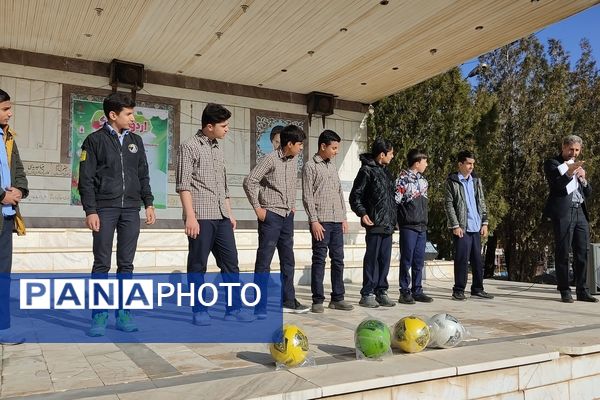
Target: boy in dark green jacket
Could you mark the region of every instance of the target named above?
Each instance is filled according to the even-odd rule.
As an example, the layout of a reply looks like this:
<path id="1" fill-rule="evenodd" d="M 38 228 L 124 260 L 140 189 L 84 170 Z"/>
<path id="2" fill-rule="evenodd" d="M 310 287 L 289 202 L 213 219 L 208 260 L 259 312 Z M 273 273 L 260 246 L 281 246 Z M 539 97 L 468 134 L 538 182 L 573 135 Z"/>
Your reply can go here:
<path id="1" fill-rule="evenodd" d="M 490 299 L 494 297 L 483 290 L 483 264 L 481 256 L 481 236 L 486 237 L 488 233 L 488 218 L 483 189 L 481 181 L 473 172 L 475 161 L 473 153 L 466 150 L 458 153 L 458 172 L 449 175 L 446 182 L 445 201 L 445 210 L 448 222 L 448 228 L 453 232 L 454 252 L 454 273 L 455 283 L 453 290 L 452 298 L 459 301 L 466 300 L 464 293 L 467 282 L 469 261 L 471 265 L 473 278 L 471 288 L 471 297 Z"/>

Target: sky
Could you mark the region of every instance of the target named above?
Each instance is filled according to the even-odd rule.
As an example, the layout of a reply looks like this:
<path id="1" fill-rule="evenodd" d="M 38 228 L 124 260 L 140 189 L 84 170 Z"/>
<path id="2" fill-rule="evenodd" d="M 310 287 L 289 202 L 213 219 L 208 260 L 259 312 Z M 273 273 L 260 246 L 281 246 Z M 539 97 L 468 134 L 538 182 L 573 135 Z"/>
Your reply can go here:
<path id="1" fill-rule="evenodd" d="M 563 46 L 570 54 L 571 67 L 573 68 L 581 53 L 579 46 L 580 40 L 585 37 L 589 40 L 593 50 L 593 54 L 598 66 L 600 66 L 600 4 L 599 4 L 563 20 L 539 30 L 536 34 L 545 47 L 547 47 L 547 41 L 551 38 L 560 40 Z M 477 59 L 464 63 L 461 68 L 465 76 L 476 65 Z"/>

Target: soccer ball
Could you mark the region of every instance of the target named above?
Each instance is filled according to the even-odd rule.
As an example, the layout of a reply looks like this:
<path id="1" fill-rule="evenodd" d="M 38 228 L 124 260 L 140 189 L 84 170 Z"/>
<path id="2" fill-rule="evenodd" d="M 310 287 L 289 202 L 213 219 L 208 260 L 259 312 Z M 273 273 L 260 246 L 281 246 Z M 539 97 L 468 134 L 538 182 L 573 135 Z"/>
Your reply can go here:
<path id="1" fill-rule="evenodd" d="M 451 348 L 456 346 L 465 338 L 466 331 L 460 322 L 456 318 L 449 314 L 441 313 L 442 314 L 437 314 L 430 318 L 428 322 L 431 333 L 431 339 L 429 343 L 429 347 L 440 348 Z"/>
<path id="2" fill-rule="evenodd" d="M 429 327 L 426 322 L 419 318 L 414 316 L 401 318 L 393 327 L 392 343 L 405 352 L 414 353 L 422 351 L 427 345 L 430 339 L 430 332 Z"/>
<path id="3" fill-rule="evenodd" d="M 355 332 L 355 343 L 356 349 L 362 353 L 366 358 L 377 358 L 389 352 L 391 344 L 391 336 L 389 328 L 381 321 L 374 319 L 369 319 L 360 323 Z"/>
<path id="4" fill-rule="evenodd" d="M 303 363 L 306 359 L 309 349 L 309 345 L 307 337 L 303 331 L 298 326 L 289 324 L 285 324 L 282 329 L 276 336 L 281 338 L 281 342 L 271 343 L 269 347 L 272 356 L 276 363 L 282 364 L 288 367 L 294 367 Z"/>

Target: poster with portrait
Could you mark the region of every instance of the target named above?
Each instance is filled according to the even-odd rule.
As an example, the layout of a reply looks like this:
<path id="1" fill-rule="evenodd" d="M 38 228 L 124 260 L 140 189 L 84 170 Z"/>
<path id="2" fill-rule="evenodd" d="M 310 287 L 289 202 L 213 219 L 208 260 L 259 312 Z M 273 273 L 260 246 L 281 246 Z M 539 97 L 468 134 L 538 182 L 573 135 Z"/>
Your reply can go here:
<path id="1" fill-rule="evenodd" d="M 172 139 L 173 127 L 173 109 L 171 105 L 143 102 L 137 101 L 135 109 L 135 122 L 129 130 L 141 136 L 144 144 L 149 167 L 150 183 L 154 197 L 154 204 L 156 208 L 167 208 L 168 182 L 169 143 Z M 77 188 L 79 177 L 79 162 L 82 143 L 86 136 L 102 127 L 106 119 L 102 104 L 104 96 L 72 94 L 71 95 L 70 145 L 72 173 L 71 188 L 71 205 L 80 205 L 80 196 Z"/>
<path id="2" fill-rule="evenodd" d="M 298 158 L 298 171 L 300 175 L 305 160 L 308 158 L 308 119 L 306 115 L 291 114 L 264 110 L 256 110 L 252 109 L 250 112 L 251 118 L 251 130 L 252 134 L 251 147 L 251 167 L 253 168 L 260 159 L 277 148 L 280 144 L 279 137 L 279 133 L 286 125 L 295 125 L 301 128 L 305 133 L 307 138 L 304 143 L 304 149 Z"/>

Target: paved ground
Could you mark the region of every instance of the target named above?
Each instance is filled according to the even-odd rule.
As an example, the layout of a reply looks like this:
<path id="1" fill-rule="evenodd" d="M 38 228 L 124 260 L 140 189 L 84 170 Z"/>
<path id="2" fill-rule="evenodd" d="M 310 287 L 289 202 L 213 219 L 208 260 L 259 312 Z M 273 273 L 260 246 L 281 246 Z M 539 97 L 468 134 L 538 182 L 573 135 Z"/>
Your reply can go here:
<path id="1" fill-rule="evenodd" d="M 141 398 L 149 400 L 148 392 L 136 397 L 137 392 L 150 389 L 158 391 L 154 398 L 161 398 L 159 388 L 175 388 L 189 384 L 211 381 L 225 383 L 232 381 L 242 384 L 245 378 L 272 371 L 274 367 L 266 345 L 212 344 L 29 344 L 1 347 L 1 379 L 0 398 L 57 399 L 93 398 L 106 399 Z M 427 317 L 440 312 L 451 313 L 459 319 L 469 331 L 469 337 L 464 346 L 501 342 L 520 337 L 551 337 L 566 333 L 600 328 L 600 303 L 561 303 L 554 286 L 487 280 L 485 289 L 496 296 L 495 300 L 469 299 L 463 303 L 450 300 L 452 282 L 433 276 L 423 285 L 426 292 L 436 299 L 431 304 L 399 305 L 392 308 L 366 309 L 358 307 L 349 312 L 326 309 L 325 314 L 286 315 L 285 319 L 304 328 L 309 338 L 312 353 L 318 365 L 337 363 L 354 360 L 353 331 L 361 320 L 369 316 L 375 316 L 390 324 L 405 316 L 413 314 Z M 346 299 L 357 305 L 360 295 L 358 285 L 348 283 Z M 310 287 L 300 286 L 297 291 L 301 302 L 310 304 Z M 389 291 L 397 299 L 396 287 Z"/>

